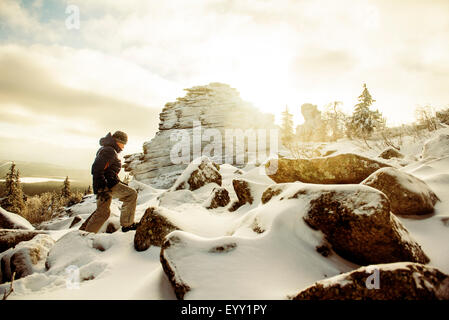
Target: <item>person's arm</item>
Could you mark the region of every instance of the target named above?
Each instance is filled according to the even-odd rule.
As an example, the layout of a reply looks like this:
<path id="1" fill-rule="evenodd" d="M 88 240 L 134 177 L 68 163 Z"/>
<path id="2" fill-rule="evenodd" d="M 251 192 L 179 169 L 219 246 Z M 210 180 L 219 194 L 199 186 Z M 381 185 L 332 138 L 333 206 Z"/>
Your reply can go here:
<path id="1" fill-rule="evenodd" d="M 93 179 L 98 182 L 99 191 L 100 190 L 105 189 L 107 185 L 107 181 L 105 177 L 104 172 L 109 162 L 113 159 L 115 155 L 113 150 L 110 148 L 104 148 L 96 158 L 92 166 L 92 171 Z"/>

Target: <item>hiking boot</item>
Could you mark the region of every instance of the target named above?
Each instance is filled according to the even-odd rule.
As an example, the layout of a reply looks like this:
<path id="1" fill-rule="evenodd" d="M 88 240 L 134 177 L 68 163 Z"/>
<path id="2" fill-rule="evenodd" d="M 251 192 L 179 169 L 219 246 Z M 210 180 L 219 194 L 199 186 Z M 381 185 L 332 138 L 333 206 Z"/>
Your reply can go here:
<path id="1" fill-rule="evenodd" d="M 136 230 L 138 226 L 138 223 L 134 223 L 130 225 L 125 227 L 123 226 L 122 225 L 122 229 L 121 227 L 122 232 L 127 232 L 131 230 Z"/>

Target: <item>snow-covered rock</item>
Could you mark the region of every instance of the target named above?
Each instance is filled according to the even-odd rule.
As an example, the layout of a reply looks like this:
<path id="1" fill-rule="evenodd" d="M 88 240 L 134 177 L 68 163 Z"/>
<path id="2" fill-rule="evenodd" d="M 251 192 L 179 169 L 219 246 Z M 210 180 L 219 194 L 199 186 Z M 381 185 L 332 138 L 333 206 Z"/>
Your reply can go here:
<path id="1" fill-rule="evenodd" d="M 0 207 L 0 229 L 16 229 L 33 230 L 35 229 L 28 220 L 17 214 L 8 211 Z"/>
<path id="2" fill-rule="evenodd" d="M 11 248 L 15 246 L 22 241 L 26 241 L 30 240 L 37 235 L 46 232 L 40 231 L 29 230 L 9 229 L 0 229 L 0 253 Z"/>
<path id="3" fill-rule="evenodd" d="M 265 166 L 269 177 L 277 183 L 282 183 L 300 181 L 305 183 L 324 184 L 356 184 L 361 182 L 378 169 L 384 167 L 389 167 L 390 165 L 368 158 L 355 154 L 348 153 L 324 158 L 304 159 L 273 159 L 267 162 Z"/>
<path id="4" fill-rule="evenodd" d="M 415 215 L 432 213 L 434 210 L 434 206 L 439 199 L 436 195 L 425 182 L 410 174 L 398 170 L 394 168 L 382 168 L 372 174 L 361 183 L 382 191 L 390 199 L 391 210 L 394 214 L 405 215 Z"/>
<path id="5" fill-rule="evenodd" d="M 1 274 L 0 278 L 2 283 L 11 281 L 13 273 L 15 272 L 14 279 L 19 279 L 32 274 L 35 272 L 41 272 L 45 271 L 45 262 L 48 252 L 55 242 L 48 234 L 38 234 L 33 239 L 26 241 L 22 241 L 13 248 L 11 248 L 1 254 Z"/>
<path id="6" fill-rule="evenodd" d="M 226 207 L 230 202 L 230 198 L 229 193 L 227 189 L 222 187 L 217 187 L 212 190 L 212 191 L 208 199 L 205 201 L 204 206 L 208 209 L 214 209 L 220 207 Z"/>
<path id="7" fill-rule="evenodd" d="M 444 300 L 449 300 L 449 276 L 432 267 L 420 264 L 400 262 L 391 264 L 373 265 L 365 267 L 327 279 L 319 281 L 296 295 L 292 299 L 299 300 L 435 300 L 439 299 Z"/>
<path id="8" fill-rule="evenodd" d="M 143 251 L 148 249 L 152 245 L 157 246 L 161 246 L 167 235 L 171 232 L 175 230 L 179 230 L 181 229 L 177 226 L 161 213 L 164 210 L 160 208 L 151 207 L 146 210 L 144 215 L 141 219 L 135 233 L 134 242 L 134 246 L 137 251 Z"/>
<path id="9" fill-rule="evenodd" d="M 431 158 L 440 158 L 449 156 L 449 134 L 442 133 L 437 136 L 431 138 L 427 141 L 425 143 L 422 150 L 422 159 Z"/>
<path id="10" fill-rule="evenodd" d="M 391 147 L 389 147 L 379 154 L 379 156 L 380 158 L 388 160 L 388 159 L 395 158 L 404 158 L 404 155 L 397 150 Z"/>
<path id="11" fill-rule="evenodd" d="M 178 190 L 185 189 L 192 191 L 196 190 L 209 183 L 215 183 L 220 186 L 222 185 L 222 177 L 219 171 L 219 165 L 211 161 L 208 157 L 203 156 L 191 162 L 188 166 L 178 178 L 173 185 L 170 190 L 174 191 Z"/>
<path id="12" fill-rule="evenodd" d="M 248 203 L 248 204 L 252 205 L 254 201 L 258 204 L 262 194 L 265 189 L 266 189 L 267 185 L 254 182 L 241 178 L 233 179 L 232 184 L 235 192 L 237 196 L 238 200 L 231 205 L 229 209 L 230 211 L 234 211 L 238 209 L 242 206 Z"/>
<path id="13" fill-rule="evenodd" d="M 198 86 L 186 89 L 187 93 L 183 98 L 177 98 L 176 102 L 167 102 L 160 115 L 159 130 L 153 139 L 143 144 L 143 152 L 125 156 L 124 169 L 132 174 L 136 180 L 153 185 L 158 188 L 170 188 L 177 178 L 192 160 L 202 154 L 195 154 L 194 148 L 200 152 L 204 152 L 218 133 L 221 137 L 220 142 L 223 147 L 226 143 L 225 129 L 258 129 L 265 130 L 267 138 L 267 146 L 269 142 L 269 129 L 275 128 L 273 115 L 263 114 L 254 107 L 241 99 L 237 90 L 225 84 L 219 83 L 211 83 L 204 86 Z M 233 164 L 238 161 L 233 157 L 239 152 L 224 148 L 224 152 L 213 151 L 209 156 L 218 164 L 228 163 Z M 187 150 L 187 161 L 173 161 L 171 157 L 171 151 L 184 148 Z M 268 156 L 269 145 L 265 151 L 260 145 L 259 153 L 264 153 L 263 159 Z M 171 135 L 176 137 L 178 133 L 182 135 L 184 139 L 171 139 Z M 234 146 L 245 146 L 236 141 Z M 217 131 L 210 131 L 205 135 L 207 129 L 214 129 Z M 248 153 L 250 159 L 257 155 Z M 212 140 L 207 134 L 213 134 Z M 245 164 L 237 163 L 241 166 Z"/>

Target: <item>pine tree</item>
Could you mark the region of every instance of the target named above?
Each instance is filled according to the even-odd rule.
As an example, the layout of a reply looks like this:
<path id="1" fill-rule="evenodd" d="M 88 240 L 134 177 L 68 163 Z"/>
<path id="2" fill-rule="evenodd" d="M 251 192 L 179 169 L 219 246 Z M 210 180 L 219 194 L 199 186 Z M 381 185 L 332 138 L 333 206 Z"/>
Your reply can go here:
<path id="1" fill-rule="evenodd" d="M 381 113 L 377 110 L 374 111 L 370 110 L 370 106 L 375 102 L 368 90 L 366 84 L 364 84 L 364 89 L 362 93 L 358 98 L 359 102 L 355 107 L 354 113 L 351 118 L 349 131 L 350 130 L 352 135 L 356 137 L 363 138 L 366 145 L 370 148 L 368 144 L 366 139 L 369 138 L 376 128 L 380 126 L 384 121 L 383 121 Z"/>
<path id="2" fill-rule="evenodd" d="M 14 162 L 13 162 L 8 173 L 6 174 L 5 179 L 5 188 L 4 195 L 5 199 L 1 203 L 2 207 L 6 210 L 17 214 L 21 214 L 25 207 L 24 194 L 20 182 L 20 171 L 15 169 L 16 166 Z"/>
<path id="3" fill-rule="evenodd" d="M 284 146 L 286 146 L 290 145 L 293 141 L 294 137 L 293 124 L 293 115 L 289 113 L 288 108 L 286 105 L 285 111 L 282 114 L 281 136 L 281 141 Z"/>
<path id="4" fill-rule="evenodd" d="M 85 189 L 84 195 L 92 194 L 92 189 L 90 184 L 86 190 Z"/>
<path id="5" fill-rule="evenodd" d="M 64 181 L 63 186 L 61 190 L 61 196 L 64 198 L 70 198 L 72 194 L 70 188 L 70 183 L 68 175 Z"/>

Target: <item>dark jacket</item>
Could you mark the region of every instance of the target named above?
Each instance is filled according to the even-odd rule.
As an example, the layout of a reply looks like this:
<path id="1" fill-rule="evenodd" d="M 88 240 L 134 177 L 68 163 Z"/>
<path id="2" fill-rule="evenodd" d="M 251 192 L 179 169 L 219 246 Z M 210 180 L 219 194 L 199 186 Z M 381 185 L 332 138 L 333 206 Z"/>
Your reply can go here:
<path id="1" fill-rule="evenodd" d="M 118 146 L 115 141 L 110 132 L 107 135 L 99 140 L 99 143 L 102 147 L 97 151 L 96 158 L 93 164 L 92 163 L 91 173 L 93 176 L 93 190 L 94 194 L 97 194 L 99 190 L 103 189 L 106 187 L 111 188 L 121 181 L 118 176 L 121 169 L 121 161 L 118 157 L 117 154 L 121 152 L 120 148 Z"/>

